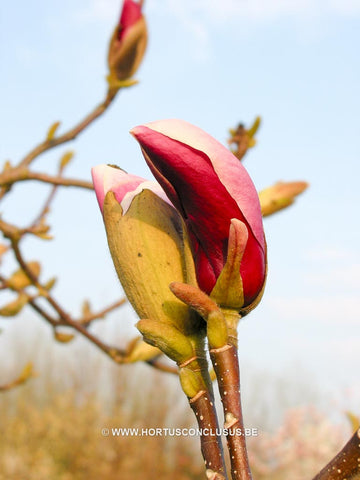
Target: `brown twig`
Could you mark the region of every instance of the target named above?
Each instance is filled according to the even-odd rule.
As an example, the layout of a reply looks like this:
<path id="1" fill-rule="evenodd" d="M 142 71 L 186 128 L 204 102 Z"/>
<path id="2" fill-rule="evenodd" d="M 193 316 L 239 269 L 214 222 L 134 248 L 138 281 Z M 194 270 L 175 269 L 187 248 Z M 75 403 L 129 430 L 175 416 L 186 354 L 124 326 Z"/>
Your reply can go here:
<path id="1" fill-rule="evenodd" d="M 211 379 L 209 373 L 207 360 L 204 348 L 204 344 L 202 341 L 197 345 L 196 352 L 196 356 L 187 360 L 179 365 L 180 373 L 180 380 L 184 391 L 188 398 L 190 406 L 195 414 L 200 432 L 201 451 L 205 462 L 207 478 L 213 480 L 222 480 L 227 479 L 226 469 L 222 444 L 221 432 L 219 427 Z M 189 383 L 185 382 L 186 378 L 191 381 Z M 196 388 L 191 388 L 196 384 Z"/>
<path id="2" fill-rule="evenodd" d="M 175 366 L 170 365 L 166 364 L 161 361 L 156 357 L 157 358 L 147 360 L 146 363 L 151 366 L 157 369 L 166 373 L 170 373 L 173 374 L 178 375 L 178 368 Z"/>
<path id="3" fill-rule="evenodd" d="M 105 100 L 101 103 L 81 121 L 74 127 L 62 135 L 51 139 L 47 139 L 36 147 L 24 157 L 24 159 L 20 162 L 19 167 L 26 167 L 31 164 L 33 160 L 41 154 L 50 149 L 75 139 L 82 131 L 105 112 L 116 96 L 117 91 L 110 89 L 108 90 Z"/>
<path id="4" fill-rule="evenodd" d="M 123 305 L 127 301 L 126 298 L 123 298 L 118 301 L 114 303 L 100 311 L 89 315 L 84 316 L 81 318 L 76 321 L 82 325 L 86 325 L 90 323 L 95 320 L 99 319 Z"/>
<path id="5" fill-rule="evenodd" d="M 58 189 L 58 185 L 53 185 L 49 194 L 40 212 L 39 213 L 32 222 L 31 225 L 28 230 L 30 231 L 36 227 L 43 220 L 45 216 L 48 212 L 51 204 L 54 199 L 56 193 Z"/>
<path id="6" fill-rule="evenodd" d="M 237 349 L 234 345 L 229 344 L 223 347 L 210 350 L 210 355 L 215 373 L 217 378 L 219 390 L 223 406 L 225 421 L 224 427 L 228 432 L 227 439 L 231 463 L 232 476 L 233 480 L 252 480 L 246 448 L 245 437 L 240 394 L 240 376 Z"/>
<path id="7" fill-rule="evenodd" d="M 31 298 L 29 295 L 27 302 L 27 303 L 49 323 L 54 327 L 58 326 L 59 322 L 45 310 L 41 307 L 40 307 L 36 301 L 36 297 L 32 296 Z M 0 276 L 0 280 L 2 281 L 5 288 L 9 288 L 7 285 L 6 281 L 3 276 Z M 17 293 L 22 294 L 22 293 L 26 293 L 24 289 L 16 289 Z"/>
<path id="8" fill-rule="evenodd" d="M 38 156 L 50 149 L 73 140 L 95 120 L 105 112 L 114 99 L 120 87 L 108 89 L 105 100 L 101 103 L 80 122 L 66 133 L 57 137 L 48 138 L 29 152 L 17 166 L 5 169 L 0 175 L 0 199 L 8 192 L 14 183 L 29 180 L 34 180 L 54 185 L 43 207 L 29 228 L 21 229 L 4 221 L 0 220 L 0 228 L 3 232 L 4 236 L 10 239 L 12 248 L 17 261 L 34 286 L 40 291 L 38 296 L 29 296 L 27 303 L 38 313 L 54 328 L 61 326 L 69 326 L 84 336 L 118 363 L 124 363 L 126 359 L 126 353 L 119 349 L 107 345 L 90 333 L 87 327 L 92 321 L 104 316 L 122 305 L 126 300 L 122 299 L 99 312 L 87 316 L 77 321 L 72 318 L 61 306 L 42 284 L 26 263 L 19 248 L 19 243 L 26 233 L 33 233 L 32 230 L 39 224 L 46 214 L 57 190 L 57 186 L 78 187 L 93 190 L 93 186 L 91 182 L 75 179 L 63 178 L 60 170 L 58 175 L 50 175 L 43 173 L 30 171 L 28 167 Z M 146 361 L 155 368 L 173 373 L 178 373 L 177 369 L 163 364 L 156 359 Z M 37 303 L 37 297 L 43 297 L 57 314 L 57 318 L 50 314 Z M 7 289 L 5 277 L 0 279 L 3 283 L 0 288 Z M 18 294 L 24 291 L 19 289 Z"/>
<path id="9" fill-rule="evenodd" d="M 197 395 L 189 400 L 190 405 L 196 417 L 200 432 L 201 449 L 207 471 L 207 478 L 210 480 L 224 480 L 226 477 L 221 440 L 214 402 L 213 396 L 210 392 L 200 391 Z"/>
<path id="10" fill-rule="evenodd" d="M 66 326 L 70 327 L 78 332 L 85 337 L 118 364 L 126 363 L 127 357 L 125 350 L 115 347 L 107 345 L 89 332 L 84 323 L 88 324 L 92 321 L 97 319 L 111 312 L 125 303 L 126 299 L 124 298 L 116 302 L 97 313 L 91 315 L 91 317 L 87 317 L 86 322 L 81 323 L 81 321 L 73 320 L 60 306 L 51 295 L 47 291 L 45 298 L 57 313 L 58 317 L 56 318 L 50 314 L 43 308 L 39 305 L 34 296 L 29 298 L 27 303 L 54 328 Z M 44 294 L 46 290 L 39 282 L 28 267 L 22 258 L 22 255 L 17 245 L 16 249 L 18 262 L 27 275 L 32 281 L 35 286 Z M 164 364 L 156 358 L 147 360 L 146 363 L 155 368 L 161 371 L 174 374 L 178 374 L 178 369 L 169 365 Z M 0 274 L 0 280 L 2 283 L 1 288 L 9 288 L 7 284 L 7 279 Z M 26 293 L 24 289 L 17 289 L 18 294 Z"/>
<path id="11" fill-rule="evenodd" d="M 78 187 L 92 190 L 94 185 L 90 182 L 82 180 L 68 178 L 64 178 L 58 175 L 50 175 L 43 173 L 30 171 L 26 166 L 20 166 L 6 171 L 0 174 L 0 187 L 8 187 L 17 182 L 35 180 L 45 183 L 62 186 L 69 187 Z"/>
<path id="12" fill-rule="evenodd" d="M 360 429 L 358 429 L 344 447 L 313 479 L 314 480 L 356 480 L 360 479 Z"/>
<path id="13" fill-rule="evenodd" d="M 126 299 L 122 299 L 99 312 L 95 313 L 88 317 L 79 321 L 73 319 L 61 306 L 44 286 L 40 282 L 38 278 L 25 261 L 19 246 L 21 238 L 21 231 L 14 226 L 0 220 L 0 228 L 3 232 L 4 236 L 10 240 L 12 249 L 18 264 L 25 273 L 31 282 L 40 292 L 39 296 L 44 298 L 57 314 L 57 318 L 55 318 L 46 311 L 36 302 L 36 298 L 30 296 L 28 304 L 48 322 L 54 328 L 61 326 L 68 326 L 75 330 L 85 337 L 116 362 L 119 363 L 126 363 L 126 355 L 125 351 L 108 345 L 101 341 L 88 330 L 87 325 L 92 321 L 107 314 L 125 303 Z M 174 369 L 166 366 L 157 361 L 149 360 L 147 363 L 157 369 L 174 373 Z M 0 279 L 2 286 L 6 287 L 6 279 L 0 275 Z M 18 289 L 18 293 L 25 293 L 22 289 Z"/>
<path id="14" fill-rule="evenodd" d="M 39 291 L 59 316 L 59 319 L 54 324 L 54 319 L 45 312 L 33 301 L 29 302 L 32 307 L 54 326 L 63 325 L 69 326 L 80 333 L 116 361 L 119 362 L 123 360 L 124 354 L 121 350 L 108 346 L 102 342 L 96 337 L 90 333 L 86 327 L 72 319 L 71 317 L 60 305 L 44 287 L 39 281 L 37 277 L 34 273 L 28 266 L 23 257 L 19 245 L 19 239 L 10 235 L 9 237 L 16 260 L 31 282 Z"/>
<path id="15" fill-rule="evenodd" d="M 59 176 L 53 176 L 42 173 L 34 172 L 30 172 L 28 168 L 31 163 L 40 155 L 50 149 L 73 140 L 90 125 L 90 124 L 104 113 L 110 105 L 118 92 L 119 88 L 109 88 L 104 101 L 100 104 L 81 121 L 74 127 L 62 135 L 52 138 L 48 138 L 37 146 L 25 156 L 21 162 L 15 167 L 6 168 L 0 175 L 0 200 L 10 191 L 11 187 L 15 182 L 27 180 L 37 180 L 42 182 L 70 187 L 79 187 L 89 189 L 94 188 L 90 182 L 73 179 L 64 179 Z"/>
<path id="16" fill-rule="evenodd" d="M 231 149 L 232 153 L 241 161 L 247 152 L 249 148 L 255 146 L 256 142 L 254 137 L 260 125 L 261 120 L 260 117 L 256 117 L 251 127 L 247 129 L 241 122 L 235 129 L 230 129 L 230 137 L 228 140 L 228 144 L 230 148 L 233 144 L 236 148 Z"/>
<path id="17" fill-rule="evenodd" d="M 237 147 L 232 150 L 233 154 L 241 161 L 245 155 L 249 147 L 249 138 L 246 130 L 243 124 L 239 124 L 231 137 L 228 141 L 229 146 L 234 145 Z"/>
<path id="18" fill-rule="evenodd" d="M 35 158 L 50 149 L 73 140 L 95 120 L 105 112 L 114 99 L 119 89 L 110 88 L 107 93 L 104 101 L 101 103 L 80 122 L 74 127 L 64 134 L 53 138 L 48 138 L 37 146 L 23 158 L 23 160 L 15 167 L 11 167 L 3 171 L 0 175 L 0 198 L 1 200 L 15 182 L 27 180 L 37 180 L 42 182 L 70 187 L 77 187 L 89 189 L 93 188 L 91 182 L 73 179 L 64 179 L 59 176 L 52 176 L 44 173 L 30 172 L 28 168 Z"/>
<path id="19" fill-rule="evenodd" d="M 16 387 L 23 384 L 32 377 L 35 376 L 33 371 L 33 367 L 31 363 L 28 363 L 23 369 L 18 378 L 4 385 L 0 385 L 0 392 L 3 392 L 11 390 Z"/>

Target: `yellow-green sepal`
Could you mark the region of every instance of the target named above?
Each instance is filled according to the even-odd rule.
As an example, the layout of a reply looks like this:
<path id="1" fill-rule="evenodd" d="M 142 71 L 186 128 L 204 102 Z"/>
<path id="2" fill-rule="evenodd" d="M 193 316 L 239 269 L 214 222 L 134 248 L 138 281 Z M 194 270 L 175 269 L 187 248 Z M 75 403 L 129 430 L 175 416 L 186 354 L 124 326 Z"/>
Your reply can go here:
<path id="1" fill-rule="evenodd" d="M 179 330 L 175 326 L 149 319 L 142 319 L 135 325 L 142 334 L 145 341 L 150 344 L 160 349 L 167 356 L 178 364 L 181 364 L 193 358 L 195 353 L 192 345 L 188 338 Z"/>
<path id="2" fill-rule="evenodd" d="M 167 286 L 173 281 L 183 281 L 185 268 L 183 255 L 184 247 L 180 218 L 176 210 L 149 190 L 145 190 L 134 197 L 128 210 L 124 215 L 121 206 L 117 201 L 113 192 L 108 192 L 105 198 L 103 209 L 103 214 L 110 251 L 119 279 L 130 302 L 140 318 L 151 318 L 161 322 L 175 325 L 181 330 L 188 330 L 190 319 L 188 307 L 176 299 Z"/>
<path id="3" fill-rule="evenodd" d="M 232 219 L 229 232 L 227 259 L 223 269 L 220 274 L 212 291 L 210 296 L 220 307 L 240 310 L 244 303 L 243 283 L 240 273 L 240 266 L 248 238 L 248 231 L 246 225 L 238 219 Z"/>

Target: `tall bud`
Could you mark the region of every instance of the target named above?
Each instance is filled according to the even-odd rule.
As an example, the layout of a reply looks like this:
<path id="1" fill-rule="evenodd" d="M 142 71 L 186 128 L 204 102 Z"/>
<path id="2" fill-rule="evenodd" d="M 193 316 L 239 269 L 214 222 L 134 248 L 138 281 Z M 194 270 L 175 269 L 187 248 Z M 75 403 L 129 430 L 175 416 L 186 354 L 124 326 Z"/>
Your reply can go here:
<path id="1" fill-rule="evenodd" d="M 192 328 L 192 315 L 184 304 L 175 298 L 169 288 L 169 284 L 174 281 L 186 282 L 196 284 L 194 267 L 190 250 L 185 234 L 182 230 L 181 218 L 173 207 L 158 184 L 150 182 L 110 166 L 100 165 L 91 169 L 98 201 L 102 212 L 110 251 L 119 279 L 130 302 L 141 319 L 148 319 L 165 324 L 171 324 L 183 331 L 187 331 Z"/>
<path id="2" fill-rule="evenodd" d="M 147 29 L 145 19 L 142 13 L 142 2 L 137 2 L 133 0 L 124 0 L 123 6 L 119 22 L 114 31 L 110 43 L 108 55 L 109 76 L 108 80 L 110 84 L 115 84 L 126 80 L 132 77 L 139 67 L 145 52 L 147 43 Z"/>
<path id="3" fill-rule="evenodd" d="M 220 304 L 241 310 L 250 306 L 259 296 L 263 289 L 266 275 L 266 246 L 259 200 L 254 184 L 243 166 L 230 151 L 202 130 L 184 121 L 172 119 L 155 122 L 134 128 L 131 132 L 139 143 L 146 161 L 152 172 L 183 219 L 187 227 L 194 257 L 198 284 L 203 291 L 217 299 Z"/>

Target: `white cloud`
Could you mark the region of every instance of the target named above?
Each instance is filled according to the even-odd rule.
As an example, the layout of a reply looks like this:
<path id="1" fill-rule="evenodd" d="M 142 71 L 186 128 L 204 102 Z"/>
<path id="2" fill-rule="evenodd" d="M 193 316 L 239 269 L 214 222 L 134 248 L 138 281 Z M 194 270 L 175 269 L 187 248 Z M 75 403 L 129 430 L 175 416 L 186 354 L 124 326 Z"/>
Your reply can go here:
<path id="1" fill-rule="evenodd" d="M 355 252 L 351 252 L 347 249 L 341 247 L 328 245 L 325 245 L 320 248 L 310 250 L 304 253 L 304 258 L 314 261 L 333 261 L 349 259 L 353 256 Z"/>
<path id="2" fill-rule="evenodd" d="M 329 3 L 330 8 L 331 8 L 336 12 L 338 12 L 345 15 L 353 15 L 360 14 L 360 4 L 359 0 L 331 0 Z"/>
<path id="3" fill-rule="evenodd" d="M 145 0 L 145 13 L 155 11 L 163 17 L 170 13 L 192 37 L 194 46 L 193 55 L 200 60 L 207 60 L 211 55 L 210 41 L 211 35 L 210 28 L 215 27 L 226 28 L 226 24 L 236 22 L 240 31 L 245 32 L 257 26 L 283 18 L 287 19 L 292 18 L 297 26 L 301 30 L 301 34 L 304 40 L 318 36 L 323 29 L 315 19 L 321 19 L 326 15 L 331 14 L 335 16 L 341 15 L 352 16 L 360 14 L 360 2 L 356 0 L 224 0 L 220 2 L 216 0 Z M 82 8 L 75 11 L 74 20 L 80 23 L 108 22 L 118 18 L 120 13 L 122 2 L 118 0 L 86 0 Z"/>
<path id="4" fill-rule="evenodd" d="M 289 321 L 310 320 L 329 325 L 343 325 L 344 327 L 357 327 L 360 335 L 360 298 L 356 296 L 336 295 L 338 296 L 329 296 L 309 297 L 305 296 L 297 297 L 271 297 L 266 300 L 277 316 L 285 320 Z"/>
<path id="5" fill-rule="evenodd" d="M 307 274 L 307 279 L 310 284 L 317 286 L 323 290 L 321 291 L 328 290 L 338 291 L 351 290 L 360 292 L 360 263 L 353 263 L 336 268 L 317 270 L 315 272 Z"/>
<path id="6" fill-rule="evenodd" d="M 360 284 L 360 259 L 359 252 L 357 251 L 335 246 L 324 245 L 323 247 L 310 250 L 304 253 L 303 259 L 311 262 L 312 268 L 306 276 L 306 280 L 310 285 L 314 285 L 318 287 L 323 291 L 332 292 L 342 292 L 351 290 L 355 292 L 359 292 Z"/>
<path id="7" fill-rule="evenodd" d="M 354 16 L 360 14 L 360 2 L 355 0 L 228 0 L 180 0 L 153 0 L 148 3 L 148 8 L 163 12 L 169 11 L 184 27 L 189 33 L 193 35 L 195 52 L 204 51 L 204 58 L 210 57 L 210 50 L 211 27 L 226 28 L 231 23 L 237 27 L 239 33 L 246 34 L 250 30 L 271 22 L 283 19 L 287 21 L 291 18 L 301 41 L 310 42 L 327 32 L 327 27 L 323 19 L 329 15 L 337 19 L 339 15 L 348 16 Z"/>

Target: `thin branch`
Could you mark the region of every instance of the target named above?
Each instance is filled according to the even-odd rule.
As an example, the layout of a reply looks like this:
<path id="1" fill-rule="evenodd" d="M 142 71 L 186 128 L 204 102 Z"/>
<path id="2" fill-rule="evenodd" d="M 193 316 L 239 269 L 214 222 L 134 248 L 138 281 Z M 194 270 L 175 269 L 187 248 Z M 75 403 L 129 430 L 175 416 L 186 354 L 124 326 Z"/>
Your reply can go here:
<path id="1" fill-rule="evenodd" d="M 54 138 L 48 138 L 37 146 L 24 157 L 17 167 L 7 169 L 0 174 L 0 199 L 7 193 L 13 184 L 20 181 L 33 180 L 54 185 L 41 211 L 32 223 L 31 227 L 26 229 L 20 229 L 12 225 L 0 220 L 0 228 L 6 237 L 10 239 L 15 256 L 21 268 L 26 274 L 34 286 L 41 292 L 40 296 L 44 297 L 58 315 L 58 320 L 37 304 L 35 297 L 29 297 L 28 304 L 48 322 L 54 328 L 61 326 L 69 326 L 80 333 L 118 363 L 125 363 L 126 355 L 124 351 L 107 345 L 89 332 L 87 327 L 90 322 L 103 316 L 121 306 L 126 301 L 124 298 L 99 312 L 77 321 L 72 318 L 40 283 L 37 277 L 28 267 L 22 256 L 19 246 L 19 242 L 25 233 L 31 233 L 31 229 L 35 227 L 45 215 L 54 196 L 58 186 L 79 187 L 94 190 L 91 182 L 74 179 L 64 178 L 60 174 L 56 176 L 38 172 L 29 171 L 29 165 L 40 155 L 50 149 L 73 140 L 95 120 L 105 112 L 115 98 L 119 88 L 109 88 L 105 100 L 101 103 L 81 121 L 74 127 L 64 134 Z M 167 366 L 154 359 L 146 362 L 155 368 L 177 374 L 173 367 Z M 0 288 L 6 288 L 6 279 L 2 279 L 3 283 Z"/>
<path id="2" fill-rule="evenodd" d="M 200 438 L 201 444 L 201 449 L 207 471 L 207 478 L 210 480 L 225 480 L 226 476 L 221 440 L 219 433 L 219 429 L 216 412 L 214 405 L 214 399 L 210 392 L 200 391 L 197 395 L 189 400 L 190 406 L 194 412 L 201 434 Z"/>
<path id="3" fill-rule="evenodd" d="M 109 88 L 106 95 L 105 100 L 101 103 L 78 124 L 74 127 L 64 134 L 53 138 L 48 138 L 37 146 L 24 157 L 17 167 L 7 169 L 0 174 L 0 200 L 9 192 L 13 183 L 24 180 L 37 180 L 55 185 L 72 186 L 92 189 L 92 184 L 89 182 L 84 182 L 80 180 L 64 179 L 61 182 L 59 177 L 54 177 L 47 175 L 33 172 L 29 172 L 28 167 L 38 156 L 50 149 L 73 140 L 90 125 L 90 124 L 104 113 L 110 105 L 121 87 L 116 88 Z"/>
<path id="4" fill-rule="evenodd" d="M 36 227 L 43 219 L 48 212 L 51 204 L 54 199 L 56 193 L 58 189 L 58 185 L 53 185 L 49 194 L 40 212 L 39 213 L 32 222 L 31 225 L 28 230 L 30 230 L 30 231 Z"/>
<path id="5" fill-rule="evenodd" d="M 217 378 L 219 390 L 223 406 L 225 421 L 224 427 L 229 432 L 227 436 L 231 465 L 232 476 L 233 480 L 252 480 L 247 453 L 240 395 L 240 378 L 237 349 L 235 345 L 229 344 L 221 348 L 210 350 L 210 355 L 215 373 Z"/>
<path id="6" fill-rule="evenodd" d="M 77 322 L 83 325 L 86 325 L 95 320 L 99 319 L 103 317 L 114 310 L 115 310 L 124 304 L 128 300 L 125 298 L 123 298 L 118 301 L 114 303 L 100 311 L 83 317 L 77 320 Z"/>
<path id="7" fill-rule="evenodd" d="M 314 480 L 358 480 L 360 477 L 360 429 L 358 429 L 344 447 L 313 479 Z"/>
<path id="8" fill-rule="evenodd" d="M 125 297 L 99 312 L 94 314 L 86 319 L 86 325 L 72 319 L 51 296 L 48 292 L 44 296 L 57 313 L 59 318 L 54 317 L 38 304 L 35 297 L 29 297 L 28 304 L 54 328 L 63 326 L 67 326 L 72 328 L 85 337 L 113 360 L 117 363 L 121 364 L 126 363 L 127 356 L 124 350 L 106 344 L 93 335 L 89 331 L 86 326 L 93 320 L 103 316 L 124 304 L 126 301 Z M 20 266 L 25 272 L 35 286 L 45 294 L 46 291 L 33 274 L 24 261 L 17 245 L 16 252 L 16 257 Z M 178 368 L 162 363 L 158 358 L 146 360 L 146 363 L 154 368 L 167 373 L 178 374 Z M 8 287 L 6 278 L 0 275 L 1 288 L 5 289 L 10 287 Z M 26 293 L 24 289 L 17 289 L 17 293 Z"/>
<path id="9" fill-rule="evenodd" d="M 178 368 L 175 366 L 165 364 L 156 357 L 157 358 L 151 359 L 146 361 L 146 363 L 155 368 L 166 373 L 170 373 L 173 374 L 178 375 Z"/>
<path id="10" fill-rule="evenodd" d="M 105 112 L 116 96 L 117 91 L 110 89 L 107 93 L 105 100 L 101 103 L 81 121 L 74 127 L 62 135 L 51 139 L 47 139 L 34 148 L 31 152 L 28 153 L 20 163 L 18 167 L 26 167 L 31 164 L 33 160 L 41 154 L 50 149 L 75 139 L 82 131 Z"/>
<path id="11" fill-rule="evenodd" d="M 190 406 L 194 412 L 200 431 L 201 452 L 205 462 L 206 472 L 208 480 L 227 480 L 227 475 L 222 444 L 221 432 L 219 427 L 212 384 L 209 373 L 208 365 L 203 340 L 200 333 L 198 339 L 195 343 L 196 356 L 187 359 L 184 363 L 178 364 L 180 380 L 182 388 L 188 399 Z"/>
<path id="12" fill-rule="evenodd" d="M 19 241 L 10 238 L 14 254 L 20 266 L 35 287 L 40 291 L 42 295 L 49 303 L 59 316 L 59 320 L 56 322 L 56 326 L 60 324 L 69 326 L 80 333 L 116 361 L 119 362 L 123 361 L 124 356 L 124 352 L 116 348 L 108 346 L 98 339 L 97 337 L 90 333 L 86 327 L 73 320 L 71 317 L 40 283 L 37 277 L 29 267 L 23 258 L 19 246 Z M 49 315 L 44 315 L 41 313 L 44 318 L 49 321 L 55 327 L 54 323 Z M 30 303 L 39 314 L 40 307 L 36 304 L 34 305 Z"/>
<path id="13" fill-rule="evenodd" d="M 23 369 L 18 378 L 4 385 L 0 385 L 0 392 L 3 392 L 11 390 L 14 388 L 27 382 L 30 378 L 35 376 L 33 372 L 33 367 L 31 363 L 28 363 Z"/>
<path id="14" fill-rule="evenodd" d="M 54 327 L 58 326 L 58 324 L 59 322 L 41 307 L 40 307 L 34 299 L 30 299 L 28 302 L 29 305 L 47 321 L 50 325 Z"/>
<path id="15" fill-rule="evenodd" d="M 82 180 L 68 178 L 64 178 L 60 176 L 49 175 L 44 173 L 39 172 L 35 172 L 29 171 L 28 167 L 17 167 L 10 170 L 4 172 L 0 174 L 0 186 L 4 187 L 8 187 L 15 183 L 23 181 L 36 180 L 45 183 L 62 186 L 69 187 L 78 187 L 92 190 L 94 185 L 90 182 Z"/>

